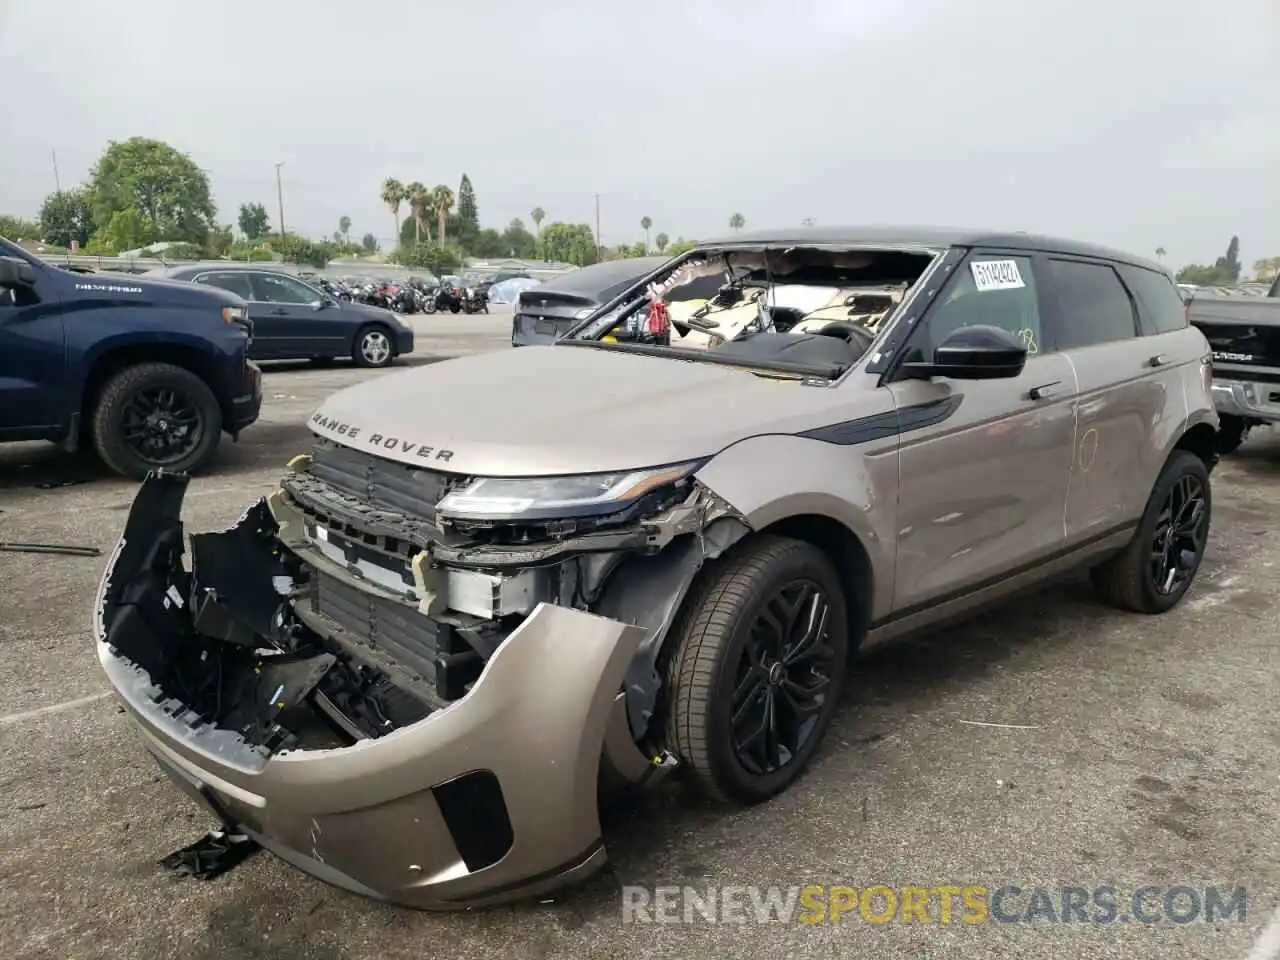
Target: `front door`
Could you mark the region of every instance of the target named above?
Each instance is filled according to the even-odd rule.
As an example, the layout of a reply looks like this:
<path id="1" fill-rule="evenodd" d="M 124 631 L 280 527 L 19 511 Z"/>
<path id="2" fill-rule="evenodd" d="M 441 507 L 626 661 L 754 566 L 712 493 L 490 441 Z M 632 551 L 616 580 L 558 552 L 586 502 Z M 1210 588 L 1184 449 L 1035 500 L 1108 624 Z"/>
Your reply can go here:
<path id="1" fill-rule="evenodd" d="M 1075 383 L 1070 361 L 1058 353 L 1041 320 L 1037 257 L 981 249 L 970 254 L 914 330 L 907 345 L 907 360 L 927 360 L 946 335 L 963 326 L 997 325 L 1022 339 L 1030 352 L 1023 372 L 1015 378 L 987 380 L 904 380 L 890 384 L 902 423 L 899 474 L 898 535 L 894 613 L 899 615 L 970 592 L 1063 549 L 1063 519 L 1075 437 L 1073 398 Z"/>
<path id="2" fill-rule="evenodd" d="M 1142 513 L 1165 454 L 1162 449 L 1154 451 L 1152 442 L 1171 387 L 1180 394 L 1181 384 L 1168 376 L 1174 365 L 1161 362 L 1161 336 L 1142 336 L 1136 300 L 1109 262 L 1052 256 L 1045 259 L 1047 287 L 1052 297 L 1054 334 L 1060 349 L 1073 365 L 1079 390 L 1074 402 L 1077 425 L 1077 447 L 1072 467 L 1066 510 L 1066 536 L 1071 545 L 1111 534 Z M 1177 415 L 1185 415 L 1185 404 L 1179 395 Z"/>
<path id="3" fill-rule="evenodd" d="M 303 358 L 319 356 L 339 356 L 350 352 L 337 308 L 330 304 L 322 293 L 293 278 L 280 274 L 261 272 L 250 272 L 254 298 L 250 305 L 250 315 L 255 325 L 255 341 L 260 327 L 271 340 L 272 356 L 280 358 Z"/>
<path id="4" fill-rule="evenodd" d="M 35 267 L 35 283 L 33 287 L 0 288 L 0 439 L 15 439 L 23 436 L 44 437 L 54 430 L 67 426 L 71 412 L 76 406 L 75 391 L 68 381 L 66 337 L 63 312 L 58 309 L 56 287 L 43 268 Z"/>

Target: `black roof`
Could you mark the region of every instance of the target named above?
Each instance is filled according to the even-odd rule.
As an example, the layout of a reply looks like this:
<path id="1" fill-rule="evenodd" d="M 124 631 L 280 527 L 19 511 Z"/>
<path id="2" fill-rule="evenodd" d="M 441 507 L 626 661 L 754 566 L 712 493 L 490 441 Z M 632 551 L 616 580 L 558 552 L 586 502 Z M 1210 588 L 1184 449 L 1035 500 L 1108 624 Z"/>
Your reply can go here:
<path id="1" fill-rule="evenodd" d="M 1138 265 L 1167 274 L 1166 269 L 1154 261 L 1102 246 L 1069 239 L 1019 232 L 969 228 L 868 225 L 864 226 L 819 226 L 743 232 L 700 242 L 699 247 L 820 244 L 825 245 L 886 245 L 935 249 L 978 246 L 1035 252 L 1049 252 L 1110 260 Z"/>
<path id="2" fill-rule="evenodd" d="M 642 277 L 670 259 L 669 257 L 640 257 L 602 262 L 558 275 L 539 284 L 535 291 L 572 294 L 595 294 L 618 283 Z"/>

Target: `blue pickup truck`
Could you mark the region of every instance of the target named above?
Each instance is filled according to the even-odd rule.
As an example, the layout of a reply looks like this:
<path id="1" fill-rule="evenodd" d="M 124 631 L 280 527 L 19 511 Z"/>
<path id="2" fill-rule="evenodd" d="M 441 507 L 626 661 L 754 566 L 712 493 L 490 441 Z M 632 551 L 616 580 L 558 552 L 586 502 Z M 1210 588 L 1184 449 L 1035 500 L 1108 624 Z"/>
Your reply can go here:
<path id="1" fill-rule="evenodd" d="M 0 238 L 0 441 L 51 440 L 69 451 L 90 445 L 113 471 L 137 479 L 154 469 L 193 473 L 211 458 L 224 431 L 234 438 L 260 415 L 261 372 L 247 357 L 252 331 L 244 301 L 227 291 L 176 281 L 97 273 L 87 275 L 42 262 Z"/>

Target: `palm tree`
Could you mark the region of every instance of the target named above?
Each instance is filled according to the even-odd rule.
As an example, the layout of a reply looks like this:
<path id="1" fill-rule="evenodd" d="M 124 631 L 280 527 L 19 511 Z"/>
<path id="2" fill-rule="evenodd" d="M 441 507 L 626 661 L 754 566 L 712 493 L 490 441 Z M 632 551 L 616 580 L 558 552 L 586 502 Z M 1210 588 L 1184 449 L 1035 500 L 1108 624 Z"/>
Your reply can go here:
<path id="1" fill-rule="evenodd" d="M 343 238 L 343 243 L 349 247 L 349 232 L 352 221 L 351 221 L 350 217 L 344 215 L 340 218 L 339 225 L 340 232 Z"/>
<path id="2" fill-rule="evenodd" d="M 649 240 L 649 232 L 652 225 L 652 219 L 646 215 L 642 217 L 640 224 L 645 232 L 645 252 L 648 253 L 650 241 Z"/>
<path id="3" fill-rule="evenodd" d="M 669 241 L 668 235 L 662 232 L 660 232 L 654 239 L 655 246 L 659 253 L 663 253 Z"/>
<path id="4" fill-rule="evenodd" d="M 405 199 L 405 189 L 401 182 L 393 178 L 388 178 L 382 183 L 381 198 L 393 214 L 393 242 L 398 240 L 400 229 L 398 214 L 401 202 Z"/>
<path id="5" fill-rule="evenodd" d="M 535 207 L 530 214 L 531 218 L 535 225 L 535 239 L 540 238 L 540 225 L 546 215 L 544 210 L 540 207 Z"/>
<path id="6" fill-rule="evenodd" d="M 431 191 L 429 207 L 435 211 L 437 218 L 437 239 L 442 244 L 446 242 L 446 219 L 454 204 L 454 196 L 451 190 L 445 185 L 438 185 Z"/>
<path id="7" fill-rule="evenodd" d="M 1167 252 L 1163 246 L 1158 246 L 1155 251 L 1157 258 L 1161 260 L 1165 257 Z"/>
<path id="8" fill-rule="evenodd" d="M 415 242 L 421 242 L 427 215 L 430 205 L 430 194 L 425 186 L 421 182 L 415 181 L 406 186 L 406 195 L 415 224 Z"/>
<path id="9" fill-rule="evenodd" d="M 736 232 L 740 230 L 745 224 L 745 218 L 739 213 L 734 213 L 729 219 L 729 226 Z"/>

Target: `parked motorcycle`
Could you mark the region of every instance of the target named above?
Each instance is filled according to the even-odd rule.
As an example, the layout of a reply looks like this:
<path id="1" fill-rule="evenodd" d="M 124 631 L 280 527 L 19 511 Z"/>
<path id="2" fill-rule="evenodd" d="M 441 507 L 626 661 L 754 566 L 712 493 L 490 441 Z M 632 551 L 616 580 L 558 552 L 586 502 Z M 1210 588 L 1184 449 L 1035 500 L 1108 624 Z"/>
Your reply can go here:
<path id="1" fill-rule="evenodd" d="M 463 290 L 443 284 L 435 288 L 434 294 L 428 302 L 427 313 L 434 313 L 445 309 L 454 314 L 460 313 L 463 308 Z"/>
<path id="2" fill-rule="evenodd" d="M 463 313 L 472 314 L 482 312 L 488 314 L 488 300 L 487 293 L 475 287 L 467 287 L 462 291 L 461 302 Z"/>

